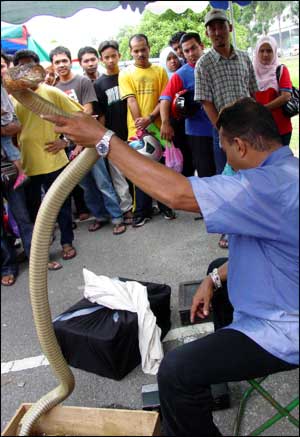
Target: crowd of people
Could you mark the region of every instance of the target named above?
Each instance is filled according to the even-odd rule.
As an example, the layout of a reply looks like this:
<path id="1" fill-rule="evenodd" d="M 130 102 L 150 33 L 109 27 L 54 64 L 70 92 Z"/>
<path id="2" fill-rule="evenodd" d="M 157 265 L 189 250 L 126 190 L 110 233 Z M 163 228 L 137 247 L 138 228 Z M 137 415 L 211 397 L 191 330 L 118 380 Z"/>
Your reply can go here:
<path id="1" fill-rule="evenodd" d="M 276 40 L 265 35 L 257 43 L 253 64 L 246 53 L 233 47 L 230 42 L 232 27 L 224 10 L 212 9 L 205 16 L 204 29 L 213 46 L 206 54 L 199 34 L 195 32 L 178 32 L 171 37 L 166 48 L 161 51 L 160 66 L 149 63 L 150 47 L 146 34 L 135 34 L 128 41 L 134 63 L 119 71 L 120 52 L 117 41 L 102 41 L 97 52 L 92 46 L 79 49 L 78 58 L 84 74 L 76 76 L 72 71 L 72 57 L 68 48 L 60 46 L 50 52 L 51 65 L 47 70 L 46 82 L 36 86 L 34 91 L 65 111 L 75 113 L 73 117 L 46 115 L 39 118 L 15 100 L 13 109 L 4 87 L 0 89 L 4 110 L 1 114 L 2 149 L 9 156 L 8 140 L 16 135 L 19 153 L 10 159 L 21 160 L 24 181 L 3 192 L 18 225 L 25 252 L 29 256 L 33 224 L 44 194 L 69 162 L 77 157 L 84 147 L 95 147 L 101 157 L 72 193 L 78 214 L 92 215 L 96 218 L 89 228 L 92 233 L 111 221 L 114 235 L 124 234 L 128 225 L 138 228 L 144 225 L 158 212 L 168 221 L 176 218 L 176 209 L 197 213 L 205 222 L 208 232 L 221 234 L 220 247 L 229 249 L 229 257 L 216 260 L 209 266 L 207 274 L 194 296 L 191 312 L 192 323 L 196 315 L 204 319 L 213 307 L 215 332 L 168 353 L 160 366 L 158 380 L 164 431 L 166 435 L 221 435 L 213 421 L 211 385 L 263 376 L 298 367 L 299 310 L 297 304 L 298 278 L 299 172 L 298 161 L 288 147 L 292 131 L 291 121 L 282 113 L 282 107 L 291 97 L 292 85 L 288 70 L 284 65 L 277 79 L 278 63 Z M 153 125 L 158 129 L 160 141 L 172 142 L 181 149 L 184 160 L 182 175 L 166 167 L 163 158 L 157 163 L 131 149 L 127 144 L 140 131 L 150 130 Z M 69 260 L 75 257 L 71 196 L 61 208 L 58 218 L 63 260 Z M 13 248 L 2 225 L 2 285 L 13 285 L 17 275 L 17 262 Z M 17 52 L 12 60 L 14 65 L 40 61 L 35 53 L 27 50 Z M 1 52 L 2 78 L 8 65 L 8 56 Z M 180 111 L 176 105 L 178 95 L 184 96 L 184 111 Z M 53 270 L 61 268 L 61 264 L 49 260 L 48 269 Z M 107 71 L 100 75 L 97 68 L 100 60 Z"/>
<path id="2" fill-rule="evenodd" d="M 97 49 L 87 46 L 79 49 L 78 59 L 84 75 L 74 74 L 72 67 L 72 57 L 68 47 L 58 46 L 49 53 L 51 64 L 45 68 L 46 74 L 45 81 L 36 88 L 35 92 L 68 111 L 83 111 L 94 116 L 125 141 L 135 138 L 137 131 L 149 129 L 154 124 L 160 131 L 159 140 L 172 143 L 181 150 L 183 157 L 183 176 L 208 177 L 217 174 L 235 174 L 226 161 L 226 157 L 218 139 L 218 130 L 215 125 L 219 112 L 227 105 L 242 97 L 251 96 L 270 109 L 277 125 L 284 145 L 289 145 L 292 129 L 291 120 L 282 114 L 281 106 L 290 98 L 292 86 L 288 70 L 284 65 L 279 83 L 274 72 L 279 64 L 276 41 L 271 37 L 263 37 L 257 44 L 253 65 L 247 54 L 232 47 L 230 40 L 231 26 L 224 11 L 212 10 L 204 24 L 206 34 L 212 42 L 212 49 L 205 54 L 200 35 L 195 32 L 177 32 L 171 36 L 167 47 L 162 50 L 160 56 L 160 65 L 150 64 L 150 46 L 146 35 L 136 34 L 129 39 L 130 52 L 134 63 L 120 72 L 119 65 L 120 55 L 118 41 L 102 41 Z M 117 167 L 109 160 L 103 159 L 97 161 L 91 170 L 74 189 L 60 211 L 58 222 L 61 233 L 62 256 L 65 261 L 76 256 L 73 230 L 76 226 L 75 217 L 84 220 L 94 216 L 94 222 L 89 225 L 88 230 L 93 232 L 112 222 L 114 236 L 125 232 L 128 225 L 138 228 L 151 219 L 153 215 L 161 213 L 166 220 L 176 219 L 176 212 L 162 203 L 157 202 L 124 177 Z M 11 99 L 1 84 L 2 111 L 1 116 L 1 135 L 2 153 L 18 167 L 18 177 L 12 189 L 19 191 L 13 194 L 25 198 L 26 210 L 21 216 L 28 215 L 33 225 L 43 196 L 64 167 L 82 151 L 83 147 L 54 134 L 52 126 L 44 122 L 18 102 Z M 14 249 L 7 235 L 7 229 L 3 229 L 4 240 L 2 250 L 7 260 L 12 259 L 12 266 L 2 265 L 2 285 L 12 285 L 17 275 L 17 263 Z M 39 55 L 29 50 L 18 50 L 11 59 L 2 50 L 1 55 L 1 79 L 11 63 L 15 66 L 27 63 L 39 63 Z M 176 96 L 184 92 L 185 112 L 176 111 Z M 13 214 L 9 194 L 5 193 L 5 198 L 9 205 L 9 213 L 21 229 L 20 219 Z M 228 248 L 228 236 L 222 234 L 218 245 L 223 248 Z M 5 133 L 12 122 L 18 124 L 18 130 L 9 135 Z M 19 230 L 26 255 L 25 240 L 30 240 L 32 229 L 26 236 Z M 49 270 L 56 270 L 62 267 L 61 263 L 49 261 Z M 99 62 L 105 67 L 105 74 L 100 74 L 98 70 Z"/>

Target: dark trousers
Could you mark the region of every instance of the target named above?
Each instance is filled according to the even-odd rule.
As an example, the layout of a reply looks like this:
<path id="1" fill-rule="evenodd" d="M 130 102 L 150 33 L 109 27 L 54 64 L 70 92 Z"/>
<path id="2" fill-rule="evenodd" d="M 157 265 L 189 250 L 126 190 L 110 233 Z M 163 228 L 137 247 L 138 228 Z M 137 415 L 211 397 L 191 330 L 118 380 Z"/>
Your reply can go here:
<path id="1" fill-rule="evenodd" d="M 248 337 L 242 333 L 231 329 L 222 329 L 193 342 L 189 343 L 169 352 L 165 357 L 159 369 L 158 380 L 161 410 L 163 419 L 163 427 L 165 435 L 185 437 L 196 436 L 217 436 L 221 434 L 213 421 L 212 410 L 213 402 L 210 385 L 224 382 L 245 380 L 264 376 L 269 374 L 293 369 L 297 367 L 281 360 L 267 352 Z M 223 288 L 217 291 L 212 301 L 214 316 L 215 329 L 225 326 L 232 320 L 232 307 L 228 299 L 226 283 Z M 209 271 L 225 262 L 225 258 L 217 260 L 210 265 Z"/>
<path id="2" fill-rule="evenodd" d="M 74 199 L 74 202 L 76 210 L 76 215 L 78 216 L 81 214 L 86 213 L 90 213 L 90 212 L 86 205 L 84 198 L 84 190 L 78 185 L 77 184 L 71 193 L 70 192 L 70 197 Z"/>
<path id="3" fill-rule="evenodd" d="M 134 213 L 135 218 L 136 217 L 143 217 L 143 218 L 152 216 L 152 199 L 149 195 L 145 193 L 136 186 L 135 187 L 135 199 L 136 205 Z M 157 201 L 158 209 L 162 212 L 169 210 L 169 208 L 165 205 Z"/>
<path id="4" fill-rule="evenodd" d="M 213 142 L 212 137 L 198 136 L 193 136 L 187 135 L 187 144 L 192 160 L 193 166 L 193 170 L 197 170 L 198 177 L 207 177 L 215 175 L 216 171 L 213 150 Z"/>
<path id="5" fill-rule="evenodd" d="M 191 151 L 188 146 L 187 140 L 187 136 L 185 133 L 185 119 L 177 120 L 171 117 L 171 124 L 174 130 L 174 136 L 173 141 L 175 146 L 181 150 L 183 157 L 183 167 L 182 174 L 187 177 L 194 175 L 194 169 Z"/>
<path id="6" fill-rule="evenodd" d="M 152 216 L 152 199 L 149 195 L 145 193 L 136 186 L 135 187 L 135 205 L 134 216 L 137 217 L 143 217 L 143 218 Z M 158 207 L 161 212 L 163 212 L 169 210 L 169 208 L 165 205 L 157 201 Z M 160 158 L 162 159 L 160 161 L 163 165 L 165 162 L 164 158 Z"/>
<path id="7" fill-rule="evenodd" d="M 219 134 L 217 129 L 213 127 L 213 143 L 214 157 L 216 169 L 216 174 L 220 174 L 222 173 L 226 163 L 227 159 L 226 155 L 222 148 L 221 147 L 219 139 Z"/>
<path id="8" fill-rule="evenodd" d="M 30 178 L 30 182 L 26 188 L 27 203 L 30 214 L 31 219 L 34 224 L 41 202 L 41 188 L 43 187 L 46 193 L 50 187 L 55 180 L 63 170 L 63 168 L 56 171 L 47 174 L 32 176 Z M 67 244 L 71 244 L 74 238 L 74 234 L 72 228 L 72 223 L 71 200 L 69 195 L 66 200 L 63 204 L 59 212 L 57 220 L 61 234 L 61 245 Z"/>

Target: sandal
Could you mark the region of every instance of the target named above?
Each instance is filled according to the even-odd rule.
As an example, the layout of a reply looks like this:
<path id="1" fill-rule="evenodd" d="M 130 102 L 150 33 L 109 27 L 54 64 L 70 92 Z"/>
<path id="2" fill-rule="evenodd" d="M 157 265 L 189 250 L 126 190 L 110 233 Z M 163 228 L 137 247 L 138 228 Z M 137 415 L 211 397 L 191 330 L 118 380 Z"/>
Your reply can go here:
<path id="1" fill-rule="evenodd" d="M 125 232 L 126 230 L 126 225 L 124 223 L 120 223 L 118 224 L 114 224 L 113 227 L 113 235 L 119 235 Z"/>
<path id="2" fill-rule="evenodd" d="M 132 225 L 133 221 L 133 214 L 131 210 L 127 211 L 124 215 L 123 213 L 123 223 L 126 225 Z"/>
<path id="3" fill-rule="evenodd" d="M 62 254 L 62 258 L 65 260 L 69 260 L 73 258 L 77 255 L 76 250 L 71 244 L 66 244 L 62 246 L 63 249 Z"/>
<path id="4" fill-rule="evenodd" d="M 228 238 L 227 234 L 222 234 L 221 236 L 218 244 L 220 248 L 227 249 L 228 247 Z"/>
<path id="5" fill-rule="evenodd" d="M 54 261 L 50 261 L 52 262 L 48 262 L 48 270 L 50 271 L 54 271 L 59 270 L 63 267 L 61 263 Z"/>
<path id="6" fill-rule="evenodd" d="M 16 276 L 12 274 L 7 274 L 9 275 L 3 275 L 1 278 L 1 285 L 6 286 L 11 286 L 15 283 L 16 279 Z"/>
<path id="7" fill-rule="evenodd" d="M 97 220 L 95 220 L 90 226 L 89 224 L 88 231 L 90 232 L 94 232 L 100 229 L 101 227 L 102 229 L 103 223 Z"/>

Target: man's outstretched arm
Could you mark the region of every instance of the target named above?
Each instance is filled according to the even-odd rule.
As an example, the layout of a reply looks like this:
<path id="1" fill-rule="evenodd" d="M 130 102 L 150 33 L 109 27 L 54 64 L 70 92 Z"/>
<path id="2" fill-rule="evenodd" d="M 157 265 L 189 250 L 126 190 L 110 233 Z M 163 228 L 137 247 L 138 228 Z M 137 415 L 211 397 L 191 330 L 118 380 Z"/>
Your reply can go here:
<path id="1" fill-rule="evenodd" d="M 191 185 L 187 178 L 179 174 L 159 163 L 152 161 L 133 150 L 124 142 L 114 134 L 110 142 L 110 149 L 108 157 L 119 169 L 122 173 L 143 191 L 147 193 L 152 197 L 167 205 L 171 208 L 194 212 L 199 212 L 199 206 L 194 195 Z M 93 147 L 100 141 L 107 129 L 101 124 L 88 115 L 81 113 L 77 113 L 71 118 L 60 116 L 43 115 L 43 118 L 56 124 L 56 132 L 63 133 L 71 140 L 87 147 Z"/>

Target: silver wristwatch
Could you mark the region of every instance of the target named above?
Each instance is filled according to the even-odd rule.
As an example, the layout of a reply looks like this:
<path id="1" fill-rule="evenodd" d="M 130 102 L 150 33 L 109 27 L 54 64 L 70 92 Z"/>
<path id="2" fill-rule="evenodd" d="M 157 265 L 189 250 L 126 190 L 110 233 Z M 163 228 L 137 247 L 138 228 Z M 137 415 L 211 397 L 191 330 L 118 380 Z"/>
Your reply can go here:
<path id="1" fill-rule="evenodd" d="M 96 149 L 98 154 L 103 158 L 105 158 L 108 154 L 109 153 L 110 141 L 113 135 L 116 133 L 110 130 L 107 130 L 100 141 L 96 144 Z"/>
<path id="2" fill-rule="evenodd" d="M 214 285 L 214 291 L 218 290 L 218 289 L 222 288 L 222 285 L 221 280 L 219 275 L 218 270 L 217 268 L 214 268 L 210 274 L 209 272 L 209 275 L 211 278 Z"/>

